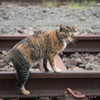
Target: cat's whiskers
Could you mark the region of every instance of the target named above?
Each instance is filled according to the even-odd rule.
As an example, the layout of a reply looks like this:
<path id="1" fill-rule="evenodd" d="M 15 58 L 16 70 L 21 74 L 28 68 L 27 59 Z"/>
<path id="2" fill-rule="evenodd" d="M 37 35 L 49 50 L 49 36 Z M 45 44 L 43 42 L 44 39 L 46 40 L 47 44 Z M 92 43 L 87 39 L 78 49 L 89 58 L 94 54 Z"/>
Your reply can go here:
<path id="1" fill-rule="evenodd" d="M 70 42 L 74 45 L 76 45 L 76 43 L 74 43 L 78 41 L 75 39 L 74 39 Z"/>

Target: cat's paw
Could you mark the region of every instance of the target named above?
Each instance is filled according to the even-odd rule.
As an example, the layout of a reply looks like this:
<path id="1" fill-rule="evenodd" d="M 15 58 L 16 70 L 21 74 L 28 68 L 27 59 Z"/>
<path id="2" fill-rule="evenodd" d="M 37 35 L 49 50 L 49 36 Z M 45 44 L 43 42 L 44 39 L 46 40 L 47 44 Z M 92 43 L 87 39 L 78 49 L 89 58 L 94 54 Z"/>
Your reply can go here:
<path id="1" fill-rule="evenodd" d="M 50 71 L 51 70 L 48 66 L 45 70 L 46 71 Z"/>
<path id="2" fill-rule="evenodd" d="M 48 66 L 48 71 L 50 71 L 51 70 Z"/>
<path id="3" fill-rule="evenodd" d="M 30 93 L 30 91 L 26 90 L 26 94 L 24 95 L 29 95 Z"/>
<path id="4" fill-rule="evenodd" d="M 27 90 L 23 87 L 21 88 L 20 89 L 21 93 L 24 95 L 29 95 L 30 93 L 31 92 Z"/>
<path id="5" fill-rule="evenodd" d="M 21 94 L 25 95 L 29 95 L 30 93 L 31 92 L 27 90 L 23 93 Z"/>
<path id="6" fill-rule="evenodd" d="M 57 68 L 58 69 L 54 72 L 61 72 L 61 69 Z"/>

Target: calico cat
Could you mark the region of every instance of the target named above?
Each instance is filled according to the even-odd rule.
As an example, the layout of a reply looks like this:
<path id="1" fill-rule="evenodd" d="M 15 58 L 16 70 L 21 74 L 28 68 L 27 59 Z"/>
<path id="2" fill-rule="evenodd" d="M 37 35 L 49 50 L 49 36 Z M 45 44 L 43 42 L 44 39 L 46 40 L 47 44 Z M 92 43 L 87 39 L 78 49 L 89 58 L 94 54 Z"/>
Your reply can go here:
<path id="1" fill-rule="evenodd" d="M 47 59 L 50 62 L 51 66 L 55 73 L 56 72 L 60 72 L 61 70 L 56 67 L 55 62 L 55 56 L 66 47 L 68 43 L 73 41 L 75 30 L 75 26 L 67 27 L 60 25 L 59 30 L 55 30 L 46 32 L 41 34 L 32 35 L 24 39 L 16 44 L 8 53 L 5 58 L 1 61 L 0 62 L 0 68 L 3 67 L 11 61 L 12 61 L 13 64 L 16 71 L 16 74 L 18 82 L 18 86 L 22 94 L 27 95 L 31 93 L 27 90 L 26 90 L 24 86 L 29 74 L 29 70 L 31 65 L 35 62 L 41 60 L 39 59 L 43 59 L 43 65 L 45 70 L 48 71 L 49 71 L 49 68 L 47 66 Z"/>

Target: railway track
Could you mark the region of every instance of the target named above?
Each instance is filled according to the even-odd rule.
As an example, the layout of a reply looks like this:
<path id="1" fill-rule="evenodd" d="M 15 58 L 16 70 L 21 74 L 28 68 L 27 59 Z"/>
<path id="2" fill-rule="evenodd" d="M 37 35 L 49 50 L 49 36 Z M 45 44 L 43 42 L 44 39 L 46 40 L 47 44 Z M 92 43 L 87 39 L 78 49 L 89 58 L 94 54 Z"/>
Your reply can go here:
<path id="1" fill-rule="evenodd" d="M 80 36 L 82 35 L 78 35 L 74 38 L 77 40 L 76 45 L 74 45 L 70 43 L 67 47 L 63 52 L 100 52 L 100 35 L 86 35 Z M 18 42 L 22 39 L 26 38 L 28 35 L 0 35 L 0 51 L 3 50 L 9 50 L 11 48 Z"/>
<path id="2" fill-rule="evenodd" d="M 100 95 L 100 72 L 98 71 L 74 71 L 67 71 L 67 70 L 64 65 L 59 56 L 57 56 L 56 59 L 56 63 L 58 68 L 62 69 L 62 72 L 60 73 L 54 73 L 53 71 L 49 72 L 44 72 L 44 70 L 42 65 L 42 61 L 43 60 L 39 61 L 40 70 L 42 71 L 38 72 L 30 72 L 29 78 L 26 84 L 26 89 L 30 90 L 31 94 L 27 96 L 21 95 L 17 86 L 16 75 L 15 77 L 15 72 L 0 72 L 0 98 L 28 98 L 45 97 L 49 97 L 53 100 L 57 100 L 58 98 L 61 100 L 73 100 L 74 98 L 79 99 L 83 99 L 95 97 L 99 97 Z M 100 37 L 99 35 L 97 36 L 77 36 L 74 38 L 78 40 L 78 43 L 77 41 L 76 46 L 74 46 L 70 43 L 67 47 L 63 52 L 100 52 Z M 26 35 L 21 35 L 17 36 L 11 35 L 1 35 L 0 38 L 0 51 L 4 50 L 8 50 L 7 51 L 11 48 L 18 42 L 22 39 L 23 39 L 28 36 Z M 49 63 L 48 66 L 50 67 Z"/>

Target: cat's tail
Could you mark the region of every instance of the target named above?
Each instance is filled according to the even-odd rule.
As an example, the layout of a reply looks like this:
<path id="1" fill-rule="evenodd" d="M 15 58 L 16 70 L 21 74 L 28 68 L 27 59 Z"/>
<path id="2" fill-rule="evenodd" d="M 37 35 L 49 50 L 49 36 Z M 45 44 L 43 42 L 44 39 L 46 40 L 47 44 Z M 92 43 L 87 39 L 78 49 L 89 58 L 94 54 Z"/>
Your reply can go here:
<path id="1" fill-rule="evenodd" d="M 8 53 L 4 59 L 0 61 L 0 68 L 1 68 L 8 64 L 11 60 L 12 59 L 11 52 L 8 52 Z"/>

